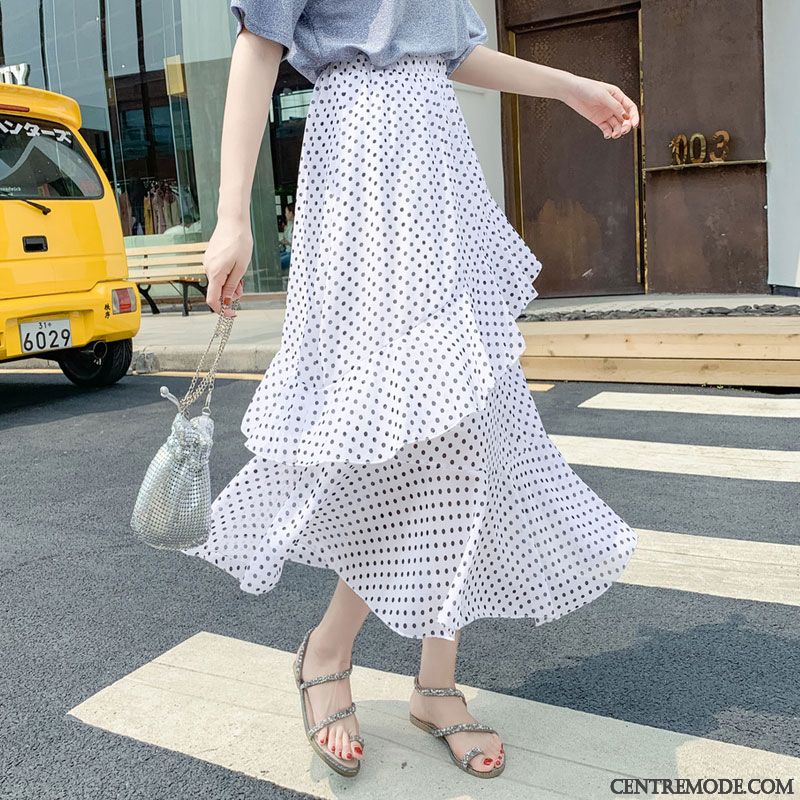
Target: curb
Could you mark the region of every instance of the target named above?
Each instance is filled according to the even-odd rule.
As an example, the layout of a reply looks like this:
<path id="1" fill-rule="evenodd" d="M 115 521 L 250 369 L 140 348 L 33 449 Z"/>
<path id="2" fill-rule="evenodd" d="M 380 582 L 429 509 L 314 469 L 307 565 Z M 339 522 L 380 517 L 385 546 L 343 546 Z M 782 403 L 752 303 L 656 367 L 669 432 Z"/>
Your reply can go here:
<path id="1" fill-rule="evenodd" d="M 129 374 L 148 374 L 163 371 L 181 371 L 194 373 L 206 349 L 195 345 L 159 345 L 134 348 L 133 356 Z M 222 352 L 217 368 L 217 372 L 246 373 L 263 373 L 279 350 L 277 345 L 229 345 Z M 3 368 L 14 369 L 38 369 L 47 368 L 58 369 L 58 363 L 49 359 L 32 357 L 32 358 L 9 362 L 0 365 L 0 372 Z M 215 350 L 211 350 L 205 357 L 204 365 L 201 375 L 205 373 L 215 354 Z"/>
<path id="2" fill-rule="evenodd" d="M 138 374 L 145 374 L 163 371 L 182 371 L 195 372 L 206 349 L 193 345 L 159 345 L 135 348 L 131 365 L 130 372 Z M 217 372 L 248 373 L 264 372 L 278 351 L 278 345 L 227 345 L 221 354 L 217 367 Z M 206 356 L 201 374 L 205 372 L 212 362 L 216 351 L 212 349 Z"/>

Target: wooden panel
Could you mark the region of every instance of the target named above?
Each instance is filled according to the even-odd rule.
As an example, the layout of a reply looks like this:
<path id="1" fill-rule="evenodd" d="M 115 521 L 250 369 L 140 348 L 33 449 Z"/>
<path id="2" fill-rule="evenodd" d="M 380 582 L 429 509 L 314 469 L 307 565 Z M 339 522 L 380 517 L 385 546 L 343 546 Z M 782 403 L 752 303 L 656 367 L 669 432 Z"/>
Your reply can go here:
<path id="1" fill-rule="evenodd" d="M 522 234 L 544 265 L 536 286 L 542 297 L 640 293 L 643 289 L 637 237 L 638 221 L 637 189 L 639 158 L 639 136 L 630 134 L 619 140 L 605 140 L 599 129 L 561 102 L 521 95 L 518 99 L 520 172 L 517 178 L 521 190 Z M 562 23 L 515 33 L 516 56 L 524 59 L 615 83 L 636 100 L 639 95 L 638 15 L 628 13 L 590 21 Z"/>
<path id="2" fill-rule="evenodd" d="M 524 323 L 520 325 L 526 342 L 526 356 L 657 357 L 661 358 L 772 359 L 800 360 L 800 318 L 796 317 L 728 317 L 706 318 L 699 317 L 628 320 L 597 320 Z"/>
<path id="3" fill-rule="evenodd" d="M 204 252 L 207 248 L 209 242 L 200 242 L 184 244 L 176 244 L 152 246 L 126 248 L 126 255 L 131 256 L 145 256 L 153 254 L 157 254 L 179 252 Z"/>
<path id="4" fill-rule="evenodd" d="M 156 270 L 152 272 L 142 272 L 130 274 L 127 279 L 139 284 L 163 284 L 183 281 L 195 283 L 201 286 L 202 282 L 200 274 L 183 273 L 176 270 Z M 163 298 L 157 298 L 159 301 Z"/>
<path id="5" fill-rule="evenodd" d="M 179 264 L 197 266 L 202 266 L 203 261 L 202 254 L 196 254 L 194 255 L 167 255 L 156 257 L 129 257 L 128 262 L 129 268 L 134 268 L 144 269 L 155 266 L 175 265 Z"/>
<path id="6" fill-rule="evenodd" d="M 644 358 L 600 358 L 536 357 L 523 355 L 520 360 L 527 380 L 570 380 L 673 384 L 716 384 L 738 386 L 768 386 L 800 388 L 800 359 L 795 361 L 676 359 Z"/>

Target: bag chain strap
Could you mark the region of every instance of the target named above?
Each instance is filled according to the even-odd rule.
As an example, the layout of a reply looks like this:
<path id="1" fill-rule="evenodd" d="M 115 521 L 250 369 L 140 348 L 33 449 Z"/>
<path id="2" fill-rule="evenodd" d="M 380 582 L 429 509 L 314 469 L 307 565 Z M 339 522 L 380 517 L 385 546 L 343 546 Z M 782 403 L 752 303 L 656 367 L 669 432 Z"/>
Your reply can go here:
<path id="1" fill-rule="evenodd" d="M 189 388 L 184 396 L 180 401 L 178 407 L 185 416 L 188 409 L 207 387 L 208 393 L 202 411 L 210 413 L 210 401 L 214 386 L 214 380 L 217 366 L 223 350 L 229 338 L 235 316 L 227 316 L 220 310 L 217 324 L 207 347 L 199 362 Z M 214 340 L 217 336 L 221 336 L 215 357 L 208 369 L 207 373 L 195 388 L 201 368 Z M 239 310 L 240 302 L 238 298 L 232 302 L 230 309 Z"/>

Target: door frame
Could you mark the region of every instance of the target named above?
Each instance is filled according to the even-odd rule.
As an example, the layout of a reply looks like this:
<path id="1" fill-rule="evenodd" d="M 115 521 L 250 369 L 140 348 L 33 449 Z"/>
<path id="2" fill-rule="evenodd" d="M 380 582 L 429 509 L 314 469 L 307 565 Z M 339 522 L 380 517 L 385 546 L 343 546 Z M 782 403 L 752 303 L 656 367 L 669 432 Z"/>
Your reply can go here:
<path id="1" fill-rule="evenodd" d="M 644 98 L 642 12 L 640 0 L 625 3 L 611 8 L 547 18 L 511 27 L 506 26 L 504 0 L 497 0 L 498 41 L 506 44 L 504 52 L 516 57 L 516 34 L 564 26 L 573 23 L 602 20 L 637 13 L 639 69 L 639 96 L 633 99 L 637 104 L 640 115 L 640 124 L 630 132 L 634 165 L 635 243 L 637 280 L 645 294 L 649 292 L 648 283 L 646 224 L 646 167 L 644 131 Z M 522 168 L 519 99 L 519 93 L 501 93 L 501 134 L 504 169 L 511 180 L 506 182 L 506 203 L 512 223 L 525 239 L 522 193 Z"/>

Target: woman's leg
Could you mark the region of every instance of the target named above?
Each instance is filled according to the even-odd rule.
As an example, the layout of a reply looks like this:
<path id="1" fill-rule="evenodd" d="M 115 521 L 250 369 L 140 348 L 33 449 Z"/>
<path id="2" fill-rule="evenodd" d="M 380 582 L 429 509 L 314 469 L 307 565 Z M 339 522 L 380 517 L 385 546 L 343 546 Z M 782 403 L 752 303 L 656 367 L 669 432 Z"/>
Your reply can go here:
<path id="1" fill-rule="evenodd" d="M 320 622 L 311 633 L 304 658 L 301 678 L 305 680 L 318 676 L 345 670 L 350 665 L 354 640 L 369 613 L 367 605 L 340 578 L 328 607 Z M 309 687 L 305 691 L 315 720 L 319 720 L 338 710 L 349 706 L 352 701 L 349 680 L 344 679 L 324 683 Z M 327 726 L 315 735 L 319 743 L 341 758 L 361 758 L 363 754 L 359 742 L 354 742 L 351 749 L 348 732 L 359 733 L 359 726 L 355 715 L 350 715 Z"/>
<path id="2" fill-rule="evenodd" d="M 419 672 L 419 685 L 425 688 L 455 687 L 455 672 L 457 652 L 461 631 L 459 630 L 454 641 L 437 637 L 424 637 Z M 413 690 L 410 702 L 410 711 L 419 718 L 442 728 L 457 723 L 477 721 L 469 712 L 461 698 L 449 696 L 426 697 Z M 477 754 L 469 763 L 475 770 L 488 771 L 501 764 L 504 757 L 502 741 L 498 735 L 485 732 L 467 732 L 453 733 L 445 737 L 456 756 L 460 757 L 475 745 L 479 746 L 486 752 Z"/>

